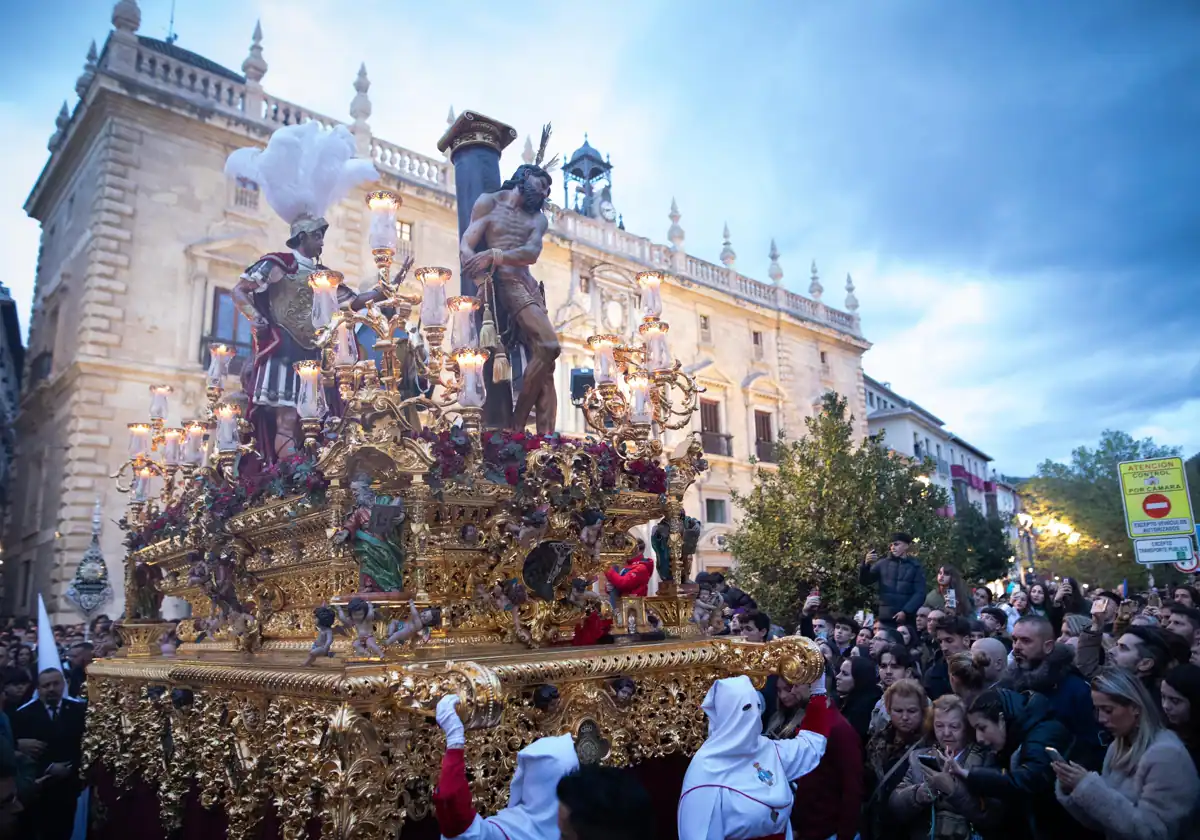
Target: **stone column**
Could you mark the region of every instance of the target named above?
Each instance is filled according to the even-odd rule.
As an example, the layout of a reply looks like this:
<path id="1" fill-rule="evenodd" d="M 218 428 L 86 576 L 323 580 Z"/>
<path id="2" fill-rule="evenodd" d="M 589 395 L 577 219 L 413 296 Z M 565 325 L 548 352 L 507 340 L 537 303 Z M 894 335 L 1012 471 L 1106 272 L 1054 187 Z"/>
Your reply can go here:
<path id="1" fill-rule="evenodd" d="M 483 194 L 498 191 L 502 183 L 499 166 L 500 153 L 518 136 L 514 128 L 491 118 L 469 111 L 465 111 L 457 117 L 437 144 L 438 150 L 449 155 L 453 164 L 458 214 L 458 231 L 460 239 L 468 226 L 475 201 Z M 477 291 L 475 284 L 460 275 L 460 295 L 475 295 Z"/>

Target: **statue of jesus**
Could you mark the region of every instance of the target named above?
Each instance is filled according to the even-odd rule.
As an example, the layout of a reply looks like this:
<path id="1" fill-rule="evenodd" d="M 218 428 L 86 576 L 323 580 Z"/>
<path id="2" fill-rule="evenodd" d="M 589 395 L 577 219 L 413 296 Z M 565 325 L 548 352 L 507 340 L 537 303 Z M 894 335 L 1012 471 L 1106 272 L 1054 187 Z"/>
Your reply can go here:
<path id="1" fill-rule="evenodd" d="M 548 222 L 542 211 L 550 193 L 552 177 L 538 164 L 522 164 L 498 192 L 481 195 L 474 204 L 470 223 L 462 237 L 460 247 L 463 274 L 483 284 L 490 273 L 499 323 L 506 345 L 521 345 L 528 357 L 523 383 L 512 414 L 511 429 L 523 430 L 536 408 L 536 429 L 539 434 L 550 434 L 556 430 L 557 395 L 554 384 L 554 365 L 560 353 L 558 337 L 548 315 L 543 288 L 533 277 L 529 269 L 539 258 Z"/>

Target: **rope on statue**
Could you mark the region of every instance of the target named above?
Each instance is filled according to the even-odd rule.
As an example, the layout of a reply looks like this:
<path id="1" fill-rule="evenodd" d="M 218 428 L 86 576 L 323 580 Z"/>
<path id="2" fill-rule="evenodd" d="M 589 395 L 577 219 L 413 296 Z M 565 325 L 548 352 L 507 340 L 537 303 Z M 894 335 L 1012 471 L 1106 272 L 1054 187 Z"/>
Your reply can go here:
<path id="1" fill-rule="evenodd" d="M 492 301 L 494 294 L 493 286 L 494 262 L 493 269 L 489 271 L 483 282 L 483 318 L 480 333 L 480 343 L 483 348 L 492 352 L 493 358 L 491 377 L 493 383 L 507 382 L 511 380 L 511 367 L 494 318 Z"/>

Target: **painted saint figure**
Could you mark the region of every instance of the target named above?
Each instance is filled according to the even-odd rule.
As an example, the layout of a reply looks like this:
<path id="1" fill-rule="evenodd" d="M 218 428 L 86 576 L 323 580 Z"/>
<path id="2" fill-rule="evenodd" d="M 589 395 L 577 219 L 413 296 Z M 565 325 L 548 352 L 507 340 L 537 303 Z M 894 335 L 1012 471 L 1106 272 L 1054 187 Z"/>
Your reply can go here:
<path id="1" fill-rule="evenodd" d="M 351 481 L 350 486 L 355 506 L 333 538 L 336 544 L 349 543 L 360 568 L 360 592 L 401 592 L 403 585 L 403 569 L 405 550 L 396 531 L 405 518 L 402 502 L 386 495 L 375 493 L 368 475 L 360 474 Z"/>

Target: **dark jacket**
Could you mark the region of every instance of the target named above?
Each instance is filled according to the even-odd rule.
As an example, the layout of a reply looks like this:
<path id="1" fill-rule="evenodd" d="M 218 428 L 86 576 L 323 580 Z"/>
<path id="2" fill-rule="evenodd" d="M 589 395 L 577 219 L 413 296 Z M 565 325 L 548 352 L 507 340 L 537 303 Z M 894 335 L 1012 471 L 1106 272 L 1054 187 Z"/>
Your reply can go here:
<path id="1" fill-rule="evenodd" d="M 1091 770 L 1100 770 L 1107 747 L 1095 717 L 1089 685 L 1073 666 L 1073 653 L 1068 646 L 1057 643 L 1051 653 L 1035 669 L 1024 671 L 1013 667 L 1001 683 L 1003 687 L 1019 692 L 1034 692 L 1046 696 L 1055 718 L 1065 726 L 1072 738 L 1069 752 L 1064 755 Z"/>
<path id="2" fill-rule="evenodd" d="M 872 684 L 863 688 L 853 690 L 842 699 L 840 707 L 841 713 L 850 724 L 864 746 L 867 742 L 869 735 L 869 725 L 872 712 L 882 693 L 877 685 Z"/>
<path id="3" fill-rule="evenodd" d="M 879 583 L 878 608 L 879 618 L 890 621 L 897 612 L 904 612 L 910 621 L 926 598 L 926 584 L 924 571 L 919 561 L 912 557 L 897 558 L 890 555 L 872 564 L 864 563 L 860 568 L 860 583 L 866 586 Z"/>
<path id="4" fill-rule="evenodd" d="M 974 830 L 982 834 L 1003 828 L 1003 803 L 998 799 L 973 796 L 964 783 L 956 784 L 952 793 L 938 797 L 932 808 L 918 801 L 917 789 L 928 780 L 926 774 L 916 767 L 911 767 L 902 783 L 890 795 L 890 810 L 893 818 L 906 826 L 910 840 L 929 840 L 932 834 L 934 840 L 967 840 Z M 968 771 L 995 766 L 995 760 L 990 750 L 977 743 L 971 743 L 959 765 Z M 935 750 L 925 750 L 922 754 L 933 755 Z"/>
<path id="5" fill-rule="evenodd" d="M 11 721 L 15 740 L 32 739 L 44 742 L 47 746 L 37 763 L 37 777 L 43 776 L 50 764 L 64 762 L 71 764 L 74 772 L 62 779 L 49 779 L 42 783 L 30 806 L 22 816 L 22 828 L 18 829 L 18 836 L 31 837 L 30 827 L 36 827 L 38 837 L 70 838 L 76 810 L 76 803 L 81 787 L 79 775 L 86 711 L 86 703 L 64 696 L 57 719 L 52 721 L 44 704 L 38 699 L 32 700 L 13 714 Z"/>
<path id="6" fill-rule="evenodd" d="M 944 695 L 953 693 L 953 689 L 948 672 L 948 662 L 943 658 L 939 658 L 929 669 L 925 674 L 923 682 L 928 698 L 931 702 Z"/>
<path id="7" fill-rule="evenodd" d="M 795 802 L 805 804 L 802 810 L 793 809 L 792 816 L 793 835 L 796 840 L 825 840 L 836 835 L 837 840 L 852 840 L 857 833 L 858 819 L 863 797 L 863 764 L 861 743 L 848 721 L 837 710 L 832 710 L 833 722 L 828 734 L 825 753 L 816 768 L 793 783 Z M 805 728 L 804 724 L 782 736 L 789 739 Z"/>
<path id="8" fill-rule="evenodd" d="M 1071 738 L 1064 726 L 1054 718 L 1047 698 L 1037 694 L 1022 695 L 1008 690 L 1001 690 L 1006 730 L 1006 744 L 996 755 L 998 767 L 971 769 L 966 781 L 968 788 L 974 795 L 997 798 L 1005 804 L 1003 827 L 995 831 L 994 836 L 1019 840 L 1062 840 L 1079 836 L 1079 828 L 1058 803 L 1055 796 L 1055 776 L 1045 747 L 1051 746 L 1066 755 Z"/>

